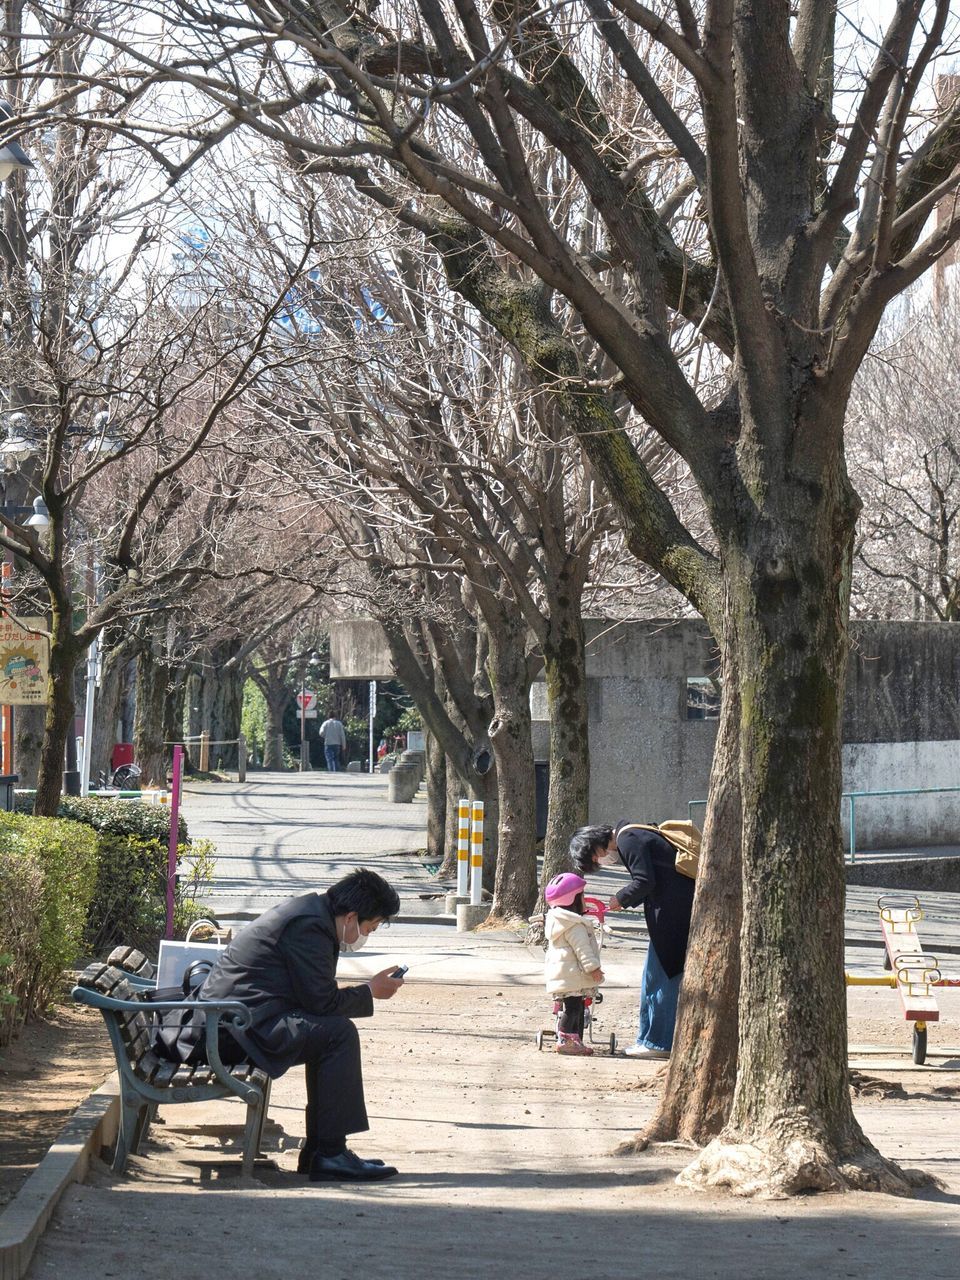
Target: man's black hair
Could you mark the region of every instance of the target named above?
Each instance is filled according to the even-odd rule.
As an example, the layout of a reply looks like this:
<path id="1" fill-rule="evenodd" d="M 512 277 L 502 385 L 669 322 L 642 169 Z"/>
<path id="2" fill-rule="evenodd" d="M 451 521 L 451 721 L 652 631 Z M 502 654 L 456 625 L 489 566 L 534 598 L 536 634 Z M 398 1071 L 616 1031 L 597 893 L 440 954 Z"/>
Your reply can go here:
<path id="1" fill-rule="evenodd" d="M 326 892 L 334 915 L 339 916 L 356 912 L 360 922 L 377 919 L 387 920 L 399 913 L 400 905 L 399 895 L 379 874 L 362 867 L 352 872 L 331 886 Z"/>
<path id="2" fill-rule="evenodd" d="M 583 877 L 594 869 L 593 854 L 599 850 L 606 849 L 613 834 L 613 827 L 594 825 L 579 828 L 570 839 L 569 856 L 579 874 Z"/>

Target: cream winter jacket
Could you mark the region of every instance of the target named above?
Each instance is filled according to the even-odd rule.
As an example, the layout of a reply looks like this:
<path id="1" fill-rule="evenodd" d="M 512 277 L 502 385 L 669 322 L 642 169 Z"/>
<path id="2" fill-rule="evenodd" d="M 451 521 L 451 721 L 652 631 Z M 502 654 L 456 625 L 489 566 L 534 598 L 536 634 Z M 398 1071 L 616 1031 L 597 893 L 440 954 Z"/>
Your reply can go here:
<path id="1" fill-rule="evenodd" d="M 545 959 L 545 984 L 548 993 L 555 996 L 580 994 L 595 988 L 598 984 L 590 975 L 601 966 L 600 948 L 594 928 L 581 915 L 562 907 L 553 907 L 547 912 L 545 930 L 548 946 Z"/>

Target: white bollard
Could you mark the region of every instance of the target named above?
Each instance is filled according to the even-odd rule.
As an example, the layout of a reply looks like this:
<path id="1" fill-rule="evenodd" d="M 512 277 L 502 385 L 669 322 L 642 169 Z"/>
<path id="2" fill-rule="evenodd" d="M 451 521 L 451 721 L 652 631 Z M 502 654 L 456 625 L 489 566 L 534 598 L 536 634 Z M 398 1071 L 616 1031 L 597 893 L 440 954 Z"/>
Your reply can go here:
<path id="1" fill-rule="evenodd" d="M 484 805 L 482 801 L 473 801 L 472 808 L 471 851 L 470 864 L 471 875 L 470 886 L 470 905 L 479 905 L 482 900 L 483 838 L 484 812 Z"/>
<path id="2" fill-rule="evenodd" d="M 470 841 L 470 805 L 468 799 L 462 798 L 458 802 L 457 880 L 457 897 L 463 900 L 467 899 L 469 891 Z"/>

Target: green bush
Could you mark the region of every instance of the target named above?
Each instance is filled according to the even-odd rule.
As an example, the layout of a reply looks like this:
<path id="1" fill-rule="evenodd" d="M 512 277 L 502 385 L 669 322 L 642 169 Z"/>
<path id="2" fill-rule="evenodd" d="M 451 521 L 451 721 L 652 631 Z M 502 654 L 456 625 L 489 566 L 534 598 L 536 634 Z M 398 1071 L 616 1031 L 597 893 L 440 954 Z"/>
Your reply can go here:
<path id="1" fill-rule="evenodd" d="M 0 813 L 0 952 L 9 956 L 4 984 L 17 1003 L 3 1005 L 0 1032 L 7 1040 L 17 1024 L 44 1011 L 58 988 L 63 970 L 74 962 L 79 952 L 88 906 L 93 891 L 97 864 L 97 836 L 88 828 L 76 822 Z"/>
<path id="2" fill-rule="evenodd" d="M 101 832 L 99 838 L 97 881 L 88 912 L 84 943 L 91 954 L 101 957 L 117 944 L 131 945 L 155 958 L 166 920 L 168 848 L 158 840 L 143 840 L 135 836 Z M 180 937 L 194 920 L 210 913 L 197 899 L 203 886 L 211 881 L 215 863 L 212 842 L 201 840 L 178 847 L 178 873 L 174 898 L 174 934 Z M 183 857 L 189 857 L 190 871 L 186 871 Z"/>
<path id="3" fill-rule="evenodd" d="M 170 810 L 168 806 L 147 804 L 134 800 L 122 800 L 104 797 L 75 797 L 63 796 L 57 816 L 87 824 L 98 831 L 114 835 L 135 836 L 145 840 L 168 841 L 170 828 Z M 188 841 L 187 827 L 181 812 L 178 816 L 179 842 Z"/>
<path id="4" fill-rule="evenodd" d="M 96 884 L 89 908 L 83 942 L 91 954 L 101 958 L 115 945 L 122 943 L 147 951 L 163 933 L 166 905 L 164 887 L 166 872 L 167 850 L 158 840 L 142 840 L 135 836 L 101 832 L 98 838 L 98 863 Z"/>
<path id="5" fill-rule="evenodd" d="M 57 817 L 80 822 L 99 831 L 117 835 L 136 836 L 146 840 L 168 841 L 170 825 L 170 808 L 165 805 L 146 804 L 136 800 L 120 800 L 110 797 L 82 797 L 62 796 Z M 16 812 L 32 816 L 34 799 L 32 794 L 16 796 Z M 184 842 L 188 839 L 187 825 L 181 812 L 178 816 L 179 841 Z"/>

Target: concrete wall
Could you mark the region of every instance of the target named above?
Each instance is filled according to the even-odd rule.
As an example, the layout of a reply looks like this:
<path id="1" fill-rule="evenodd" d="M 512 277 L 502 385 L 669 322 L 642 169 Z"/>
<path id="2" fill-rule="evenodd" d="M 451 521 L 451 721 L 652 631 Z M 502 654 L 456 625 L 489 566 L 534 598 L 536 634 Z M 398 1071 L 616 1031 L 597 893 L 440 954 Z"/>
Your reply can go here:
<path id="1" fill-rule="evenodd" d="M 919 622 L 859 622 L 852 625 L 843 728 L 844 791 L 863 791 L 947 788 L 960 786 L 960 629 L 954 624 Z M 960 792 L 953 794 L 857 799 L 856 804 L 856 844 L 859 849 L 960 843 Z M 843 822 L 850 821 L 847 801 L 843 807 Z"/>
<path id="2" fill-rule="evenodd" d="M 717 721 L 687 719 L 687 680 L 714 673 L 716 654 L 704 623 L 686 620 L 676 623 L 589 623 L 588 678 L 590 699 L 591 821 L 610 821 L 625 815 L 653 821 L 686 816 L 688 801 L 706 799 Z M 960 630 L 947 623 L 855 623 L 844 714 L 843 783 L 845 792 L 960 787 Z M 856 848 L 861 849 L 960 844 L 960 794 L 857 799 L 856 804 Z M 532 697 L 537 757 L 547 758 L 544 686 L 536 685 Z M 849 827 L 849 801 L 841 808 L 845 833 Z M 693 816 L 702 822 L 702 807 Z"/>
<path id="3" fill-rule="evenodd" d="M 705 799 L 718 722 L 687 717 L 687 681 L 714 674 L 716 650 L 703 621 L 612 623 L 606 620 L 588 621 L 587 669 L 591 768 L 590 821 L 611 821 L 621 816 L 653 821 L 687 816 L 687 801 Z M 854 623 L 844 714 L 843 790 L 865 791 L 960 787 L 960 628 L 952 623 Z M 859 850 L 907 845 L 960 844 L 960 794 L 857 800 L 855 841 Z M 392 672 L 379 624 L 370 620 L 353 620 L 331 627 L 331 673 L 334 678 L 387 678 Z M 535 757 L 546 760 L 549 751 L 544 684 L 535 682 L 531 695 Z M 842 819 L 848 829 L 848 804 L 844 801 Z"/>
<path id="4" fill-rule="evenodd" d="M 855 743 L 843 745 L 844 792 L 925 789 L 960 787 L 960 742 L 954 740 L 934 742 Z M 960 844 L 960 796 L 959 792 L 933 795 L 855 798 L 855 844 L 859 850 L 891 848 L 910 845 L 926 846 Z M 846 848 L 850 801 L 846 799 L 841 806 Z"/>
<path id="5" fill-rule="evenodd" d="M 715 648 L 705 625 L 700 621 L 611 623 L 603 619 L 587 622 L 587 670 L 590 723 L 590 821 L 612 821 L 623 816 L 652 821 L 687 816 L 687 800 L 705 798 L 718 722 L 687 718 L 687 680 L 711 674 L 716 666 Z M 535 755 L 547 758 L 546 698 L 543 683 L 536 683 L 530 700 L 535 721 Z"/>
<path id="6" fill-rule="evenodd" d="M 394 675 L 389 650 L 380 624 L 373 619 L 358 618 L 331 623 L 329 628 L 330 646 L 330 679 L 391 679 Z"/>

